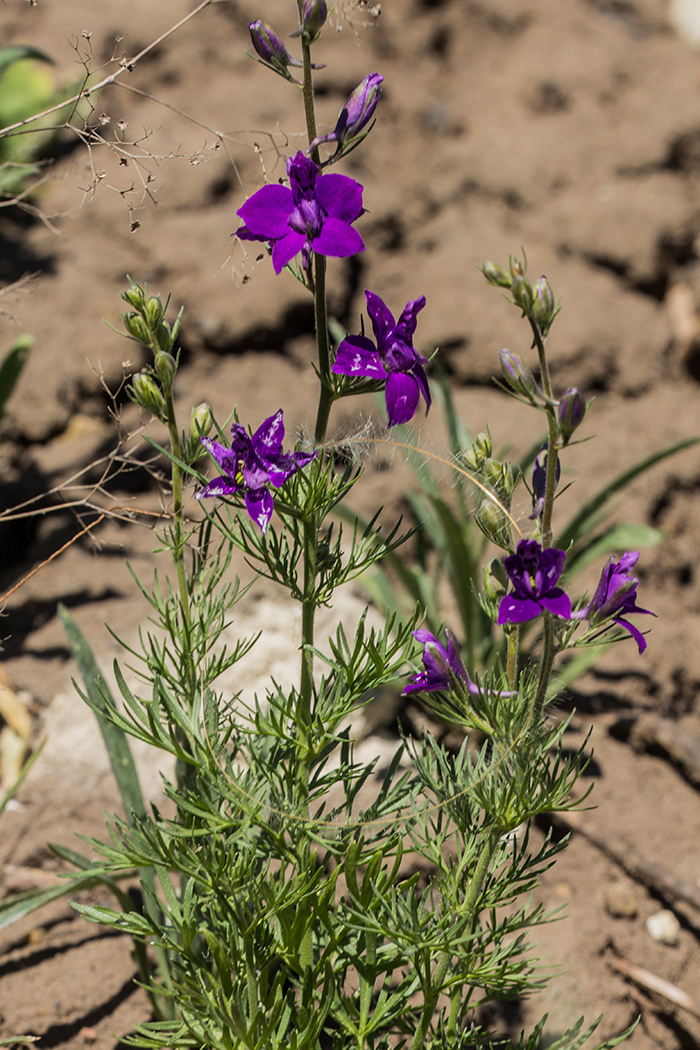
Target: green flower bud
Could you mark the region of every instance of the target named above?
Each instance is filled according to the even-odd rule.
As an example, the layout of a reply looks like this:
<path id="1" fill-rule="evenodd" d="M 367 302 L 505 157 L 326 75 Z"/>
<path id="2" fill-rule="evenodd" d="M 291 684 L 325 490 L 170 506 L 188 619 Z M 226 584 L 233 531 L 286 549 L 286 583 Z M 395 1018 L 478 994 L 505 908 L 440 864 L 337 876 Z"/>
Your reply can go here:
<path id="1" fill-rule="evenodd" d="M 461 457 L 467 467 L 471 470 L 476 471 L 480 471 L 485 460 L 490 457 L 493 450 L 490 435 L 481 433 L 476 436 L 471 449 L 465 450 L 461 453 Z"/>
<path id="2" fill-rule="evenodd" d="M 155 332 L 156 341 L 161 351 L 168 353 L 171 351 L 173 343 L 173 339 L 170 327 L 167 322 L 161 322 Z"/>
<path id="3" fill-rule="evenodd" d="M 144 311 L 144 317 L 151 331 L 156 331 L 162 320 L 165 312 L 160 296 L 154 296 L 149 298 L 145 304 Z"/>
<path id="4" fill-rule="evenodd" d="M 140 312 L 145 304 L 145 297 L 143 289 L 138 284 L 131 284 L 129 288 L 123 292 L 121 297 L 135 309 Z"/>
<path id="5" fill-rule="evenodd" d="M 151 340 L 151 334 L 148 326 L 140 314 L 133 312 L 122 315 L 124 325 L 130 337 L 148 347 Z"/>
<path id="6" fill-rule="evenodd" d="M 479 268 L 484 275 L 489 284 L 506 288 L 510 288 L 512 284 L 512 278 L 499 263 L 488 261 Z"/>
<path id="7" fill-rule="evenodd" d="M 510 526 L 510 520 L 506 512 L 493 500 L 486 498 L 482 502 L 475 514 L 475 520 L 478 526 L 487 537 L 492 542 L 503 549 L 510 550 L 512 546 Z"/>
<path id="8" fill-rule="evenodd" d="M 499 601 L 506 594 L 508 587 L 508 577 L 505 568 L 501 559 L 497 558 L 493 558 L 483 566 L 483 585 L 485 594 L 493 601 Z"/>
<path id="9" fill-rule="evenodd" d="M 511 498 L 515 487 L 515 481 L 512 466 L 508 463 L 504 463 L 495 459 L 490 458 L 484 461 L 480 472 L 481 476 L 501 502 L 509 507 Z"/>
<path id="10" fill-rule="evenodd" d="M 511 287 L 511 292 L 514 302 L 527 314 L 531 310 L 533 302 L 533 292 L 532 287 L 524 276 L 516 276 L 513 281 Z"/>
<path id="11" fill-rule="evenodd" d="M 546 335 L 557 313 L 556 305 L 552 291 L 547 279 L 543 276 L 533 286 L 533 295 L 532 314 L 542 333 Z"/>
<path id="12" fill-rule="evenodd" d="M 565 390 L 559 401 L 558 415 L 560 429 L 564 443 L 567 444 L 574 432 L 584 419 L 586 412 L 586 400 L 576 387 Z"/>
<path id="13" fill-rule="evenodd" d="M 189 430 L 189 434 L 193 440 L 199 441 L 200 437 L 208 435 L 213 427 L 213 416 L 211 407 L 208 403 L 203 402 L 193 408 L 191 414 Z"/>
<path id="14" fill-rule="evenodd" d="M 160 350 L 155 354 L 154 364 L 155 370 L 159 378 L 166 388 L 171 386 L 177 367 L 175 360 L 171 354 L 164 350 Z"/>
<path id="15" fill-rule="evenodd" d="M 142 372 L 134 376 L 127 390 L 129 397 L 161 422 L 167 422 L 167 410 L 165 400 L 156 382 L 149 374 Z"/>
<path id="16" fill-rule="evenodd" d="M 538 389 L 533 373 L 524 363 L 520 357 L 509 349 L 503 349 L 500 353 L 500 362 L 502 375 L 508 384 L 515 392 L 525 396 L 534 404 L 536 400 L 535 396 Z"/>

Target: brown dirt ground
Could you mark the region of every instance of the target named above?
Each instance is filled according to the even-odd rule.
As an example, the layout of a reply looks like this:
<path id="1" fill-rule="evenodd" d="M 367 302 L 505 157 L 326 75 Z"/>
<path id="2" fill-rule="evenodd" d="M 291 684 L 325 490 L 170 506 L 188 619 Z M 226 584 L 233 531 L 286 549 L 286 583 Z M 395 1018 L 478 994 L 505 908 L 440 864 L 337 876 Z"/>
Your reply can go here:
<path id="1" fill-rule="evenodd" d="M 385 0 L 380 15 L 368 5 L 337 15 L 316 50 L 328 67 L 318 75 L 320 124 L 329 128 L 349 91 L 370 70 L 385 73 L 385 93 L 375 131 L 342 169 L 364 182 L 367 213 L 360 222 L 368 253 L 330 266 L 332 310 L 343 324 L 356 326 L 368 285 L 396 308 L 423 292 L 428 300 L 418 331 L 423 349 L 439 347 L 466 423 L 475 432 L 490 423 L 496 442 L 525 450 L 536 436 L 538 423 L 516 405 L 508 411 L 490 383 L 501 346 L 528 353 L 526 333 L 516 313 L 478 274 L 477 264 L 526 249 L 533 276 L 546 272 L 564 306 L 550 341 L 556 387 L 575 384 L 596 400 L 587 427 L 600 438 L 572 449 L 567 465 L 580 479 L 564 498 L 570 505 L 645 453 L 700 431 L 700 342 L 695 308 L 700 306 L 700 58 L 672 29 L 665 0 Z M 246 58 L 248 22 L 262 14 L 254 0 L 219 0 L 170 37 L 95 102 L 92 148 L 69 136 L 34 203 L 39 214 L 0 212 L 0 279 L 5 287 L 31 273 L 32 279 L 3 293 L 0 323 L 4 345 L 25 329 L 37 339 L 0 439 L 0 480 L 4 508 L 49 490 L 115 446 L 109 394 L 138 362 L 134 350 L 103 323 L 117 325 L 126 273 L 184 305 L 182 405 L 209 399 L 221 420 L 237 405 L 253 424 L 283 405 L 289 430 L 308 423 L 313 385 L 310 307 L 298 285 L 230 240 L 245 193 L 284 173 L 283 158 L 303 140 L 297 92 Z M 595 811 L 585 817 L 587 827 L 697 889 L 700 878 L 700 804 L 696 789 L 664 755 L 637 750 L 614 728 L 620 710 L 663 714 L 700 741 L 700 575 L 700 451 L 691 450 L 650 472 L 628 490 L 623 518 L 663 528 L 666 544 L 640 559 L 641 603 L 658 614 L 642 659 L 631 644 L 617 647 L 577 686 L 573 746 L 594 722 Z M 6 892 L 51 877 L 56 867 L 46 841 L 75 845 L 74 833 L 101 835 L 105 813 L 118 805 L 98 736 L 70 686 L 72 667 L 55 608 L 65 600 L 107 663 L 115 651 L 103 622 L 129 637 L 145 613 L 122 557 L 147 575 L 153 565 L 151 531 L 111 521 L 43 568 L 5 602 L 5 672 L 49 742 L 15 806 L 1 817 L 0 874 Z M 539 891 L 548 906 L 564 905 L 568 917 L 542 930 L 542 954 L 564 970 L 543 995 L 505 1015 L 514 1029 L 548 1010 L 554 1035 L 577 1018 L 606 1012 L 600 1031 L 609 1036 L 642 1014 L 629 1048 L 675 1050 L 700 1046 L 699 1016 L 636 986 L 610 967 L 613 953 L 671 982 L 700 1003 L 700 915 L 690 904 L 673 904 L 668 891 L 648 889 L 578 833 Z M 40 1035 L 39 1047 L 109 1047 L 147 1012 L 124 941 L 87 924 L 62 903 L 4 931 L 0 946 L 0 1037 L 20 1032 Z M 109 73 L 195 8 L 194 1 L 2 0 L 0 39 L 31 42 L 54 55 L 59 79 L 80 77 L 80 56 Z M 2 594 L 91 520 L 63 511 L 2 525 Z M 144 471 L 122 476 L 111 488 L 117 502 L 154 510 L 159 498 Z M 405 475 L 368 466 L 364 499 L 399 507 Z M 243 608 L 243 622 L 289 632 L 284 610 L 267 594 Z M 673 905 L 682 927 L 675 947 L 652 941 L 644 923 L 652 913 Z M 621 880 L 636 904 L 635 918 L 612 917 L 605 905 L 612 885 Z M 263 17 L 285 34 L 295 28 L 292 0 L 267 0 Z M 439 450 L 442 439 L 437 412 L 421 428 L 421 440 Z M 158 775 L 144 755 L 141 764 L 156 792 Z M 342 408 L 337 425 L 353 426 L 354 408 Z M 339 615 L 350 616 L 362 600 L 354 594 Z M 128 404 L 121 419 L 128 430 L 138 419 Z"/>

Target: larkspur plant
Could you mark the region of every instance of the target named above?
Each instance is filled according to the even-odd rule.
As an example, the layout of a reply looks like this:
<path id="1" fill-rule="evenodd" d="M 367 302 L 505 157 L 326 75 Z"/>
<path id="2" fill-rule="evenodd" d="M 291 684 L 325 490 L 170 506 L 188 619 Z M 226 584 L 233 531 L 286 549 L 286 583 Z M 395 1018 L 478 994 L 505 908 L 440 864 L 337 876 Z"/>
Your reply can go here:
<path id="1" fill-rule="evenodd" d="M 439 637 L 420 625 L 421 610 L 407 623 L 392 617 L 376 629 L 362 616 L 352 636 L 343 626 L 320 648 L 315 615 L 341 585 L 363 573 L 403 541 L 397 526 L 378 533 L 375 521 L 346 533 L 329 517 L 363 477 L 359 466 L 336 467 L 328 427 L 335 402 L 368 389 L 384 389 L 389 427 L 410 421 L 422 400 L 431 405 L 426 358 L 413 345 L 423 295 L 407 304 L 397 320 L 375 292 L 365 293 L 375 339 L 349 335 L 332 350 L 325 289 L 327 260 L 366 250 L 355 224 L 363 213 L 363 188 L 348 176 L 324 173 L 318 147 L 335 142 L 334 163 L 368 131 L 379 100 L 382 76 L 370 73 L 348 99 L 332 134 L 317 134 L 310 52 L 326 20 L 326 4 L 299 0 L 287 31 L 297 26 L 302 58 L 293 60 L 274 29 L 256 20 L 249 28 L 258 57 L 277 74 L 300 64 L 308 149 L 287 160 L 288 185 L 263 185 L 239 210 L 238 239 L 265 242 L 276 274 L 287 269 L 303 282 L 314 300 L 319 388 L 313 437 L 284 451 L 283 406 L 263 422 L 235 417 L 229 444 L 207 405 L 196 405 L 184 430 L 178 425 L 173 399 L 179 323 L 166 322 L 166 304 L 133 282 L 124 294 L 126 332 L 153 356 L 129 387 L 130 397 L 168 428 L 172 486 L 172 523 L 161 539 L 171 555 L 175 579 L 144 589 L 156 627 L 142 630 L 139 665 L 144 688 L 134 691 L 115 667 L 122 703 L 115 703 L 67 613 L 63 615 L 86 682 L 86 696 L 116 748 L 131 735 L 175 757 L 175 776 L 164 784 L 173 812 L 145 808 L 126 758 L 115 766 L 126 802 L 126 819 L 112 819 L 109 842 L 92 842 L 100 862 L 81 860 L 83 878 L 115 880 L 138 869 L 146 903 L 141 911 L 121 898 L 123 910 L 77 904 L 84 916 L 131 934 L 155 1014 L 128 1039 L 135 1046 L 229 1050 L 364 1050 L 403 1046 L 448 1050 L 495 1043 L 478 1018 L 481 1004 L 530 994 L 546 980 L 534 961 L 526 935 L 548 916 L 530 894 L 563 845 L 549 837 L 534 847 L 526 828 L 538 814 L 571 809 L 583 800 L 574 793 L 585 756 L 562 750 L 563 725 L 548 717 L 549 688 L 556 659 L 565 652 L 630 632 L 642 648 L 641 635 L 627 617 L 649 611 L 636 606 L 635 551 L 607 564 L 592 600 L 573 602 L 559 583 L 568 552 L 553 545 L 552 519 L 559 460 L 588 409 L 578 390 L 554 396 L 545 339 L 559 309 L 545 277 L 531 285 L 521 262 L 482 267 L 488 281 L 508 291 L 532 328 L 539 377 L 513 354 L 501 355 L 503 375 L 513 394 L 545 416 L 549 435 L 532 480 L 533 511 L 525 537 L 509 511 L 521 473 L 493 456 L 491 438 L 482 434 L 455 464 L 479 495 L 475 521 L 501 552 L 484 568 L 483 613 L 506 634 L 504 666 L 465 666 L 457 636 L 447 627 Z M 218 680 L 261 638 L 228 642 L 231 612 L 245 590 L 226 580 L 232 548 L 289 594 L 301 611 L 299 684 L 285 690 L 273 682 L 252 704 L 223 694 Z M 356 761 L 349 724 L 375 690 L 399 680 L 405 694 L 422 697 L 465 735 L 459 754 L 450 754 L 429 732 L 401 744 L 385 772 Z M 524 667 L 519 658 L 520 631 L 532 621 L 542 628 L 537 661 Z M 190 480 L 204 516 L 196 526 L 184 518 L 184 485 Z M 555 1046 L 579 1048 L 593 1030 L 579 1021 Z M 522 1050 L 539 1048 L 544 1020 L 517 1043 Z M 209 481 L 202 467 L 208 454 L 221 473 Z M 484 743 L 472 750 L 467 737 L 476 730 Z"/>

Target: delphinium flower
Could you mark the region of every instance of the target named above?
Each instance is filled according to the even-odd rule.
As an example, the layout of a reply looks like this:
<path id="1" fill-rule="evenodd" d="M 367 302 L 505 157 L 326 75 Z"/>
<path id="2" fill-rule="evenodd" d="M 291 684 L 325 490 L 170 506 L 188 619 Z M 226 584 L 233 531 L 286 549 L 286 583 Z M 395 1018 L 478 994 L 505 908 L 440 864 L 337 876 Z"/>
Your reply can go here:
<path id="1" fill-rule="evenodd" d="M 309 146 L 309 153 L 322 144 L 336 142 L 335 158 L 342 152 L 348 152 L 361 142 L 360 135 L 372 118 L 382 93 L 383 74 L 373 73 L 367 76 L 352 92 L 339 115 L 334 131 L 326 135 L 317 137 Z"/>
<path id="2" fill-rule="evenodd" d="M 385 394 L 389 426 L 407 422 L 415 415 L 421 393 L 426 403 L 426 415 L 431 403 L 431 397 L 424 366 L 428 360 L 416 352 L 412 341 L 417 322 L 417 315 L 426 303 L 425 295 L 408 302 L 397 321 L 378 295 L 366 289 L 367 308 L 373 327 L 375 342 L 364 336 L 349 336 L 340 343 L 332 368 L 333 373 L 386 381 Z"/>
<path id="3" fill-rule="evenodd" d="M 571 618 L 571 601 L 562 589 L 556 585 L 563 570 L 566 552 L 553 548 L 543 549 L 537 541 L 524 539 L 519 542 L 515 553 L 504 558 L 504 564 L 512 589 L 500 602 L 497 620 L 499 625 L 529 621 L 546 611 L 563 618 Z"/>
<path id="4" fill-rule="evenodd" d="M 630 574 L 639 557 L 639 552 L 626 552 L 617 562 L 612 557 L 603 569 L 598 585 L 591 601 L 585 608 L 574 613 L 573 617 L 577 619 L 585 619 L 593 626 L 610 619 L 626 629 L 636 641 L 640 654 L 645 650 L 647 643 L 641 632 L 624 617 L 636 613 L 656 615 L 650 611 L 636 605 L 638 579 Z"/>
<path id="5" fill-rule="evenodd" d="M 305 247 L 322 256 L 347 257 L 365 249 L 364 240 L 351 224 L 363 213 L 362 200 L 363 187 L 353 179 L 339 174 L 321 174 L 316 164 L 300 151 L 286 163 L 290 186 L 267 184 L 251 196 L 237 212 L 245 224 L 235 232 L 240 239 L 268 242 L 272 249 L 272 263 L 277 274 Z"/>
<path id="6" fill-rule="evenodd" d="M 427 629 L 422 628 L 413 632 L 413 637 L 425 647 L 422 656 L 424 671 L 416 675 L 403 689 L 403 694 L 407 695 L 418 692 L 427 692 L 450 689 L 460 682 L 472 693 L 479 694 L 479 688 L 470 681 L 461 659 L 456 638 L 450 630 L 446 628 L 447 648 Z"/>
<path id="7" fill-rule="evenodd" d="M 278 73 L 288 79 L 293 80 L 288 71 L 288 65 L 302 67 L 301 62 L 292 58 L 282 41 L 269 25 L 259 20 L 255 20 L 249 24 L 249 30 L 253 47 L 264 63 Z"/>
<path id="8" fill-rule="evenodd" d="M 282 449 L 284 434 L 283 413 L 281 409 L 266 419 L 251 437 L 241 424 L 233 423 L 231 430 L 232 438 L 230 449 L 207 437 L 202 437 L 200 441 L 221 467 L 223 474 L 213 480 L 195 494 L 197 499 L 209 497 L 234 495 L 241 490 L 245 491 L 246 508 L 250 517 L 265 534 L 273 511 L 273 497 L 266 485 L 279 487 L 292 475 L 316 457 L 317 453 L 300 451 L 285 453 Z"/>

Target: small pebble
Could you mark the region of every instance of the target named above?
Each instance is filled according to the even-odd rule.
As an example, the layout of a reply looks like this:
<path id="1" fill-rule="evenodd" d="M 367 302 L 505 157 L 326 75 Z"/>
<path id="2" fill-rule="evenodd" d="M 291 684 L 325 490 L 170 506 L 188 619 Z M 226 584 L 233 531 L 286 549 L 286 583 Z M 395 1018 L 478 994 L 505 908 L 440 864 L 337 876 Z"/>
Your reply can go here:
<path id="1" fill-rule="evenodd" d="M 681 927 L 679 922 L 674 913 L 669 910 L 662 910 L 649 917 L 646 921 L 646 927 L 649 934 L 654 940 L 669 946 L 675 946 L 679 943 Z"/>
<path id="2" fill-rule="evenodd" d="M 609 884 L 606 892 L 605 903 L 606 910 L 613 918 L 635 918 L 638 912 L 638 904 L 634 892 L 627 882 L 619 880 Z"/>

